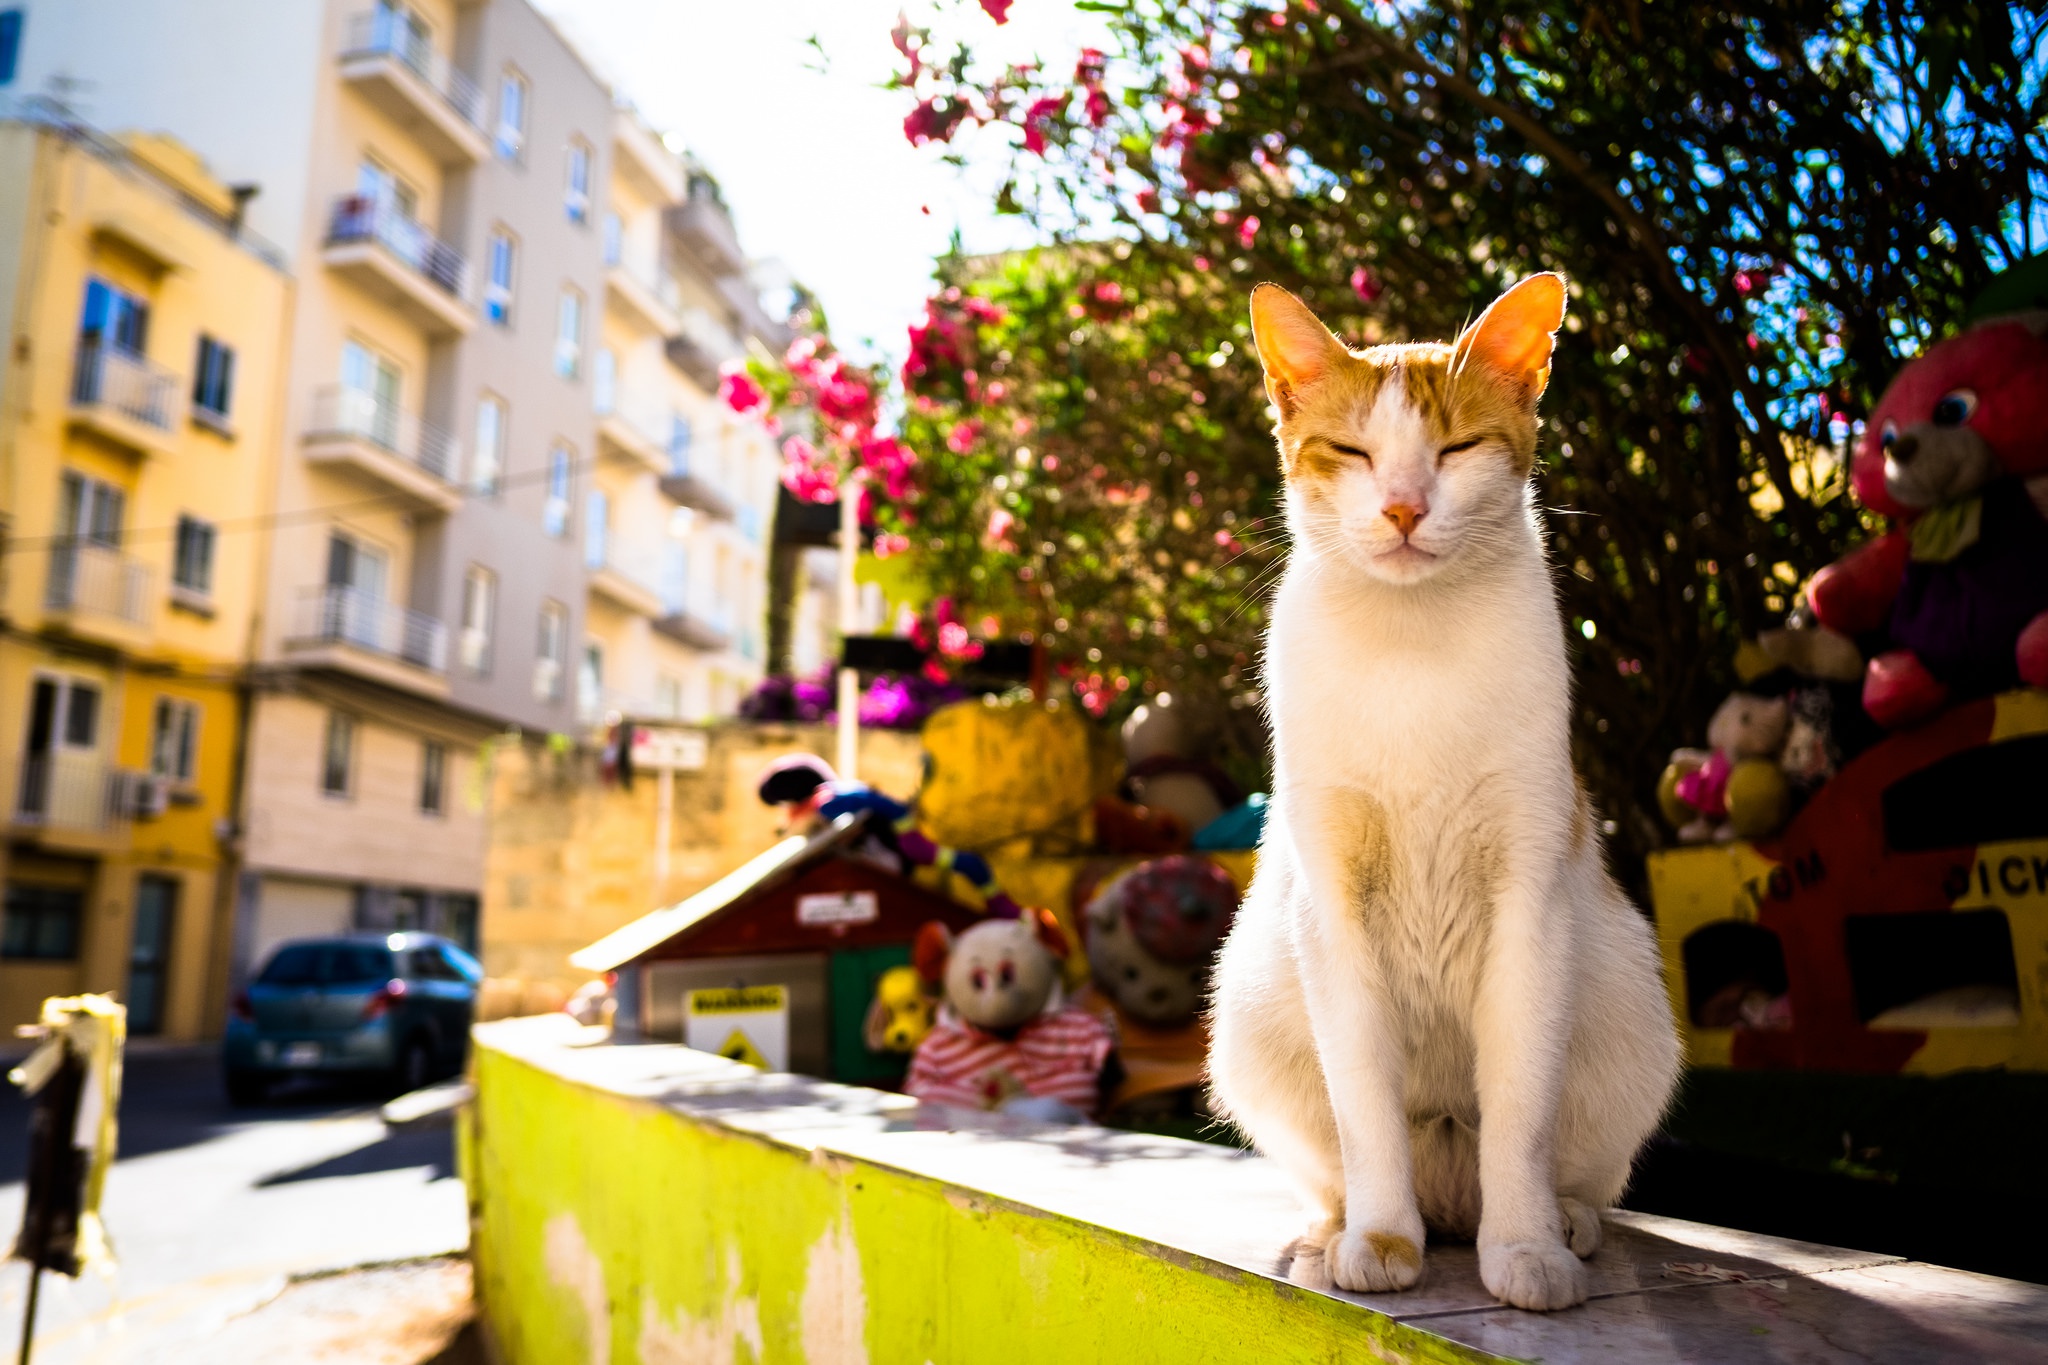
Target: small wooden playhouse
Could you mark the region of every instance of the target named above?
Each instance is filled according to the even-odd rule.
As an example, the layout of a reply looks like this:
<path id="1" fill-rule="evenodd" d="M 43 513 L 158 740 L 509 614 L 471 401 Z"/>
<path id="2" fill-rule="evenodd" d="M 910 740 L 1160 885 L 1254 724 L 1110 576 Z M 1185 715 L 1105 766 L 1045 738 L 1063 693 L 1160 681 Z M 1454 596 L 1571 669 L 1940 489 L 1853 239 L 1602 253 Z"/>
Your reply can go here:
<path id="1" fill-rule="evenodd" d="M 921 925 L 937 919 L 957 932 L 978 920 L 980 912 L 910 878 L 865 815 L 846 815 L 816 835 L 787 838 L 720 880 L 671 907 L 653 911 L 570 956 L 573 966 L 613 976 L 617 1008 L 613 1027 L 617 1037 L 682 1042 L 769 1067 L 859 1084 L 888 1085 L 901 1078 L 908 1058 L 867 1048 L 862 1026 L 881 973 L 911 961 L 911 946 Z"/>

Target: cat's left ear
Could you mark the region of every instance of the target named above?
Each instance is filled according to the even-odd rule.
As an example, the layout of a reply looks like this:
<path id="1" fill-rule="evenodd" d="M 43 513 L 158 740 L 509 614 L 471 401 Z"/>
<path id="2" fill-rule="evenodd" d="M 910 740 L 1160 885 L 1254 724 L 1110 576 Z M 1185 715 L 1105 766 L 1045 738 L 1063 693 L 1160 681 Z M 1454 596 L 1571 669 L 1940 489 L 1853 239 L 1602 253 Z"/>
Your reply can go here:
<path id="1" fill-rule="evenodd" d="M 1341 343 L 1302 301 L 1282 287 L 1268 283 L 1257 286 L 1251 295 L 1251 318 L 1254 340 L 1265 375 L 1269 395 L 1284 417 L 1293 415 L 1302 394 L 1325 376 L 1346 352 Z"/>
<path id="2" fill-rule="evenodd" d="M 1562 323 L 1566 304 L 1566 285 L 1562 276 L 1546 271 L 1521 280 L 1504 293 L 1458 339 L 1454 347 L 1459 360 L 1476 359 L 1516 382 L 1533 402 L 1546 388 L 1554 345 L 1554 335 Z"/>

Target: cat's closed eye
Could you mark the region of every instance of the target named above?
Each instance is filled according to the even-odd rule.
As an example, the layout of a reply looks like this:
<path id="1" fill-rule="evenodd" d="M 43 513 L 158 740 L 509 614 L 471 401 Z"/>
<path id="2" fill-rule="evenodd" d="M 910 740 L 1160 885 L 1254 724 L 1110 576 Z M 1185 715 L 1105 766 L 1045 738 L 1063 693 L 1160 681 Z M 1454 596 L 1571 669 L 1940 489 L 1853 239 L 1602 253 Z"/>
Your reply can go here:
<path id="1" fill-rule="evenodd" d="M 1366 450 L 1339 442 L 1329 441 L 1325 444 L 1338 453 L 1363 459 L 1370 467 L 1373 456 Z"/>
<path id="2" fill-rule="evenodd" d="M 1439 450 L 1438 455 L 1439 460 L 1455 454 L 1470 450 L 1481 444 L 1484 437 L 1473 437 L 1445 445 Z"/>

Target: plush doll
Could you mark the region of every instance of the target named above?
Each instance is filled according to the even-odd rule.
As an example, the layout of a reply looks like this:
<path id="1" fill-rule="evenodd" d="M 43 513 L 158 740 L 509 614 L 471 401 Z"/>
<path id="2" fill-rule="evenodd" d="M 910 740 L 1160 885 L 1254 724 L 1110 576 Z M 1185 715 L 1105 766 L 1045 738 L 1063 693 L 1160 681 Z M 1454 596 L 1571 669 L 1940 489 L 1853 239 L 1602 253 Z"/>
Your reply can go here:
<path id="1" fill-rule="evenodd" d="M 764 772 L 756 792 L 763 804 L 785 807 L 788 827 L 828 824 L 845 814 L 872 813 L 878 816 L 879 834 L 890 853 L 917 867 L 934 866 L 963 875 L 983 896 L 985 912 L 997 918 L 1016 918 L 1021 912 L 1019 905 L 998 886 L 988 863 L 979 853 L 938 844 L 923 831 L 909 807 L 861 783 L 840 780 L 832 768 L 816 755 L 798 753 L 774 761 Z"/>
<path id="2" fill-rule="evenodd" d="M 1127 768 L 1125 793 L 1132 802 L 1152 810 L 1172 813 L 1192 832 L 1201 830 L 1242 799 L 1236 785 L 1214 765 L 1194 756 L 1194 746 L 1187 731 L 1185 707 L 1176 705 L 1173 695 L 1163 692 L 1135 709 L 1122 728 Z"/>
<path id="3" fill-rule="evenodd" d="M 1069 950 L 1066 938 L 1050 912 L 1038 910 L 1015 919 L 982 921 L 954 937 L 942 923 L 926 924 L 913 949 L 919 973 L 944 982 L 944 1004 L 933 1029 L 916 1048 L 903 1089 L 920 1100 L 1054 1121 L 1080 1122 L 1099 1105 L 1103 1073 L 1116 1042 L 1111 1027 L 1091 1013 L 1065 1004 L 1059 963 Z"/>
<path id="4" fill-rule="evenodd" d="M 1736 691 L 1723 701 L 1708 725 L 1709 750 L 1678 750 L 1658 786 L 1660 803 L 1682 842 L 1693 843 L 1761 837 L 1775 830 L 1789 812 L 1789 792 L 1776 760 L 1787 738 L 1792 710 L 1786 699 Z"/>
<path id="5" fill-rule="evenodd" d="M 1239 897 L 1229 874 L 1205 859 L 1175 855 L 1140 864 L 1115 876 L 1096 891 L 1084 910 L 1088 962 L 1096 987 L 1121 1014 L 1148 1026 L 1171 1027 L 1189 1023 L 1199 1008 L 1217 949 L 1233 918 Z"/>
<path id="6" fill-rule="evenodd" d="M 899 965 L 884 972 L 877 981 L 876 992 L 865 1021 L 863 1034 L 868 1050 L 875 1052 L 912 1053 L 935 1026 L 939 1002 L 938 984 L 923 977 L 914 965 Z"/>
<path id="7" fill-rule="evenodd" d="M 1852 465 L 1851 486 L 1864 505 L 1894 519 L 1891 531 L 1816 575 L 1809 593 L 1821 624 L 1852 638 L 1883 633 L 1890 648 L 1869 661 L 1862 702 L 1872 718 L 1888 729 L 1914 724 L 1953 701 L 1993 693 L 2019 684 L 2048 687 L 2048 345 L 2033 316 L 1993 321 L 1938 344 L 1900 371 L 1872 413 Z"/>

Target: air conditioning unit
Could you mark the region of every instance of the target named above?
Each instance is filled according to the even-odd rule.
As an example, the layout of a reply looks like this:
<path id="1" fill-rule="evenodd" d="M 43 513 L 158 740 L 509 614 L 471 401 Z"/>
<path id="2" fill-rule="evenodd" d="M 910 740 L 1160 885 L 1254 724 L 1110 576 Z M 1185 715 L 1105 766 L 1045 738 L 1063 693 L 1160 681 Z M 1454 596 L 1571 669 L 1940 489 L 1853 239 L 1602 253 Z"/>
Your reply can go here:
<path id="1" fill-rule="evenodd" d="M 161 817 L 170 805 L 171 783 L 167 777 L 141 771 L 121 770 L 115 776 L 114 801 L 115 813 L 123 818 L 150 819 Z"/>

